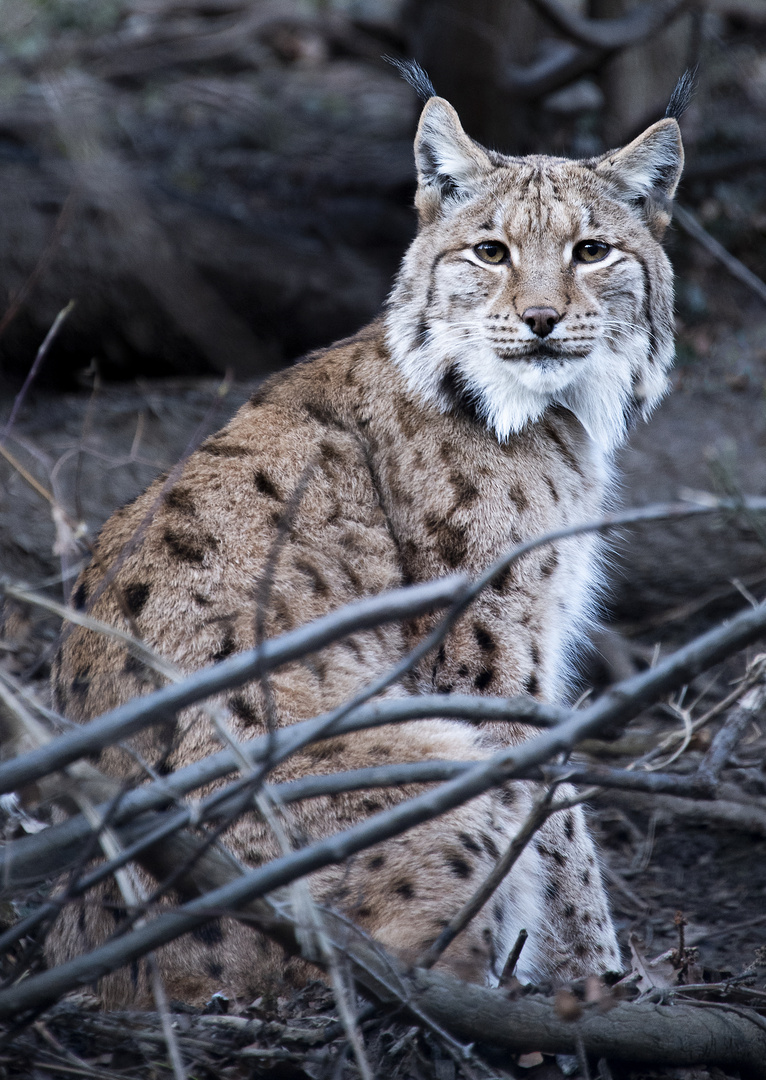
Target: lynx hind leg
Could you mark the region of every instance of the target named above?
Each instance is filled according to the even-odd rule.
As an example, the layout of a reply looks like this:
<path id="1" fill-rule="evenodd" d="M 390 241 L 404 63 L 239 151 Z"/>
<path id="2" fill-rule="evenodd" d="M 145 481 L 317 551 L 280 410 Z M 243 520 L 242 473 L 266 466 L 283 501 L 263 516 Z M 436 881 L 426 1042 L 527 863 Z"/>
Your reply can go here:
<path id="1" fill-rule="evenodd" d="M 552 816 L 539 831 L 534 843 L 541 860 L 546 913 L 546 931 L 543 946 L 550 975 L 563 981 L 588 975 L 622 970 L 623 965 L 603 883 L 597 850 L 588 830 L 583 810 L 579 806 Z M 562 787 L 559 791 L 562 796 L 573 795 L 572 789 Z"/>
<path id="2" fill-rule="evenodd" d="M 498 801 L 492 794 L 487 794 L 401 836 L 369 849 L 355 859 L 346 877 L 345 890 L 355 901 L 349 908 L 357 922 L 386 947 L 408 963 L 414 963 L 482 884 L 521 822 L 519 814 Z M 495 986 L 521 927 L 527 928 L 536 942 L 541 898 L 539 857 L 532 849 L 526 850 L 496 894 L 446 950 L 436 965 L 467 981 Z"/>

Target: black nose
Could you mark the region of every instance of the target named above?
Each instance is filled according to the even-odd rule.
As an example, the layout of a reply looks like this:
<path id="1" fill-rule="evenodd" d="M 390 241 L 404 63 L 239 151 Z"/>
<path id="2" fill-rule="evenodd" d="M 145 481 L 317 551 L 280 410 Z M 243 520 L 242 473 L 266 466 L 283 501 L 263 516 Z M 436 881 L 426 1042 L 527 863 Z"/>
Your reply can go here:
<path id="1" fill-rule="evenodd" d="M 525 310 L 521 316 L 522 320 L 538 337 L 543 338 L 549 335 L 561 318 L 560 314 L 556 310 L 551 307 L 530 307 Z"/>

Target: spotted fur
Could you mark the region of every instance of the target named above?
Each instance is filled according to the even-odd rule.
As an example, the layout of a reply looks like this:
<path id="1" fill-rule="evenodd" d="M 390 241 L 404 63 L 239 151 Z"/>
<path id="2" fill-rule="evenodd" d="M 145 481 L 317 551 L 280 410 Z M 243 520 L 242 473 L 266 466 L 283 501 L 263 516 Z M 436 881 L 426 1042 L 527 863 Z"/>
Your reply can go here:
<path id="1" fill-rule="evenodd" d="M 204 443 L 172 481 L 160 480 L 106 525 L 73 596 L 77 607 L 118 626 L 132 625 L 154 649 L 188 672 L 254 645 L 258 621 L 274 636 L 363 596 L 459 570 L 477 574 L 513 543 L 599 514 L 610 482 L 610 455 L 632 417 L 646 415 L 663 392 L 670 353 L 671 271 L 659 243 L 682 160 L 677 121 L 665 118 L 624 149 L 590 161 L 503 157 L 470 141 L 448 103 L 432 96 L 424 108 L 416 144 L 420 225 L 381 320 L 268 382 L 219 434 Z M 457 623 L 445 641 L 391 695 L 460 692 L 559 699 L 566 693 L 567 659 L 585 622 L 598 573 L 596 543 L 580 536 L 532 552 L 502 575 Z M 516 783 L 311 877 L 313 894 L 345 911 L 394 952 L 414 961 L 486 876 L 530 809 L 533 786 Z M 579 808 L 551 819 L 477 918 L 443 955 L 440 965 L 469 980 L 495 983 L 521 927 L 530 933 L 518 970 L 523 979 L 562 979 L 621 967 L 597 857 Z M 356 634 L 274 674 L 269 689 L 248 685 L 223 699 L 234 735 L 246 739 L 264 730 L 270 712 L 284 725 L 338 706 L 383 672 L 428 632 L 432 617 Z M 313 773 L 424 759 L 477 759 L 527 736 L 519 727 L 429 720 L 337 738 L 309 747 L 273 773 L 275 782 Z M 273 980 L 302 978 L 302 968 L 245 927 L 224 918 L 159 954 L 170 996 L 200 1003 L 216 990 L 251 999 Z M 155 677 L 130 658 L 119 641 L 76 628 L 64 640 L 54 679 L 58 707 L 74 720 L 84 721 L 153 687 Z M 413 794 L 407 789 L 322 797 L 290 809 L 286 826 L 295 845 L 342 829 Z M 194 709 L 134 740 L 135 748 L 164 772 L 218 748 L 204 710 Z M 113 916 L 92 905 L 67 907 L 48 943 L 50 960 L 60 960 L 112 933 Z M 239 858 L 255 866 L 278 853 L 270 830 L 253 813 L 228 830 L 227 841 Z M 105 1003 L 149 1002 L 141 966 L 101 980 Z M 590 238 L 609 246 L 608 256 L 587 266 L 572 259 L 577 244 Z M 135 763 L 120 749 L 105 752 L 101 765 L 118 776 L 135 776 Z M 508 256 L 499 266 L 482 263 L 476 246 L 486 240 L 506 246 Z M 542 335 L 523 316 L 529 308 L 555 311 L 556 327 Z"/>

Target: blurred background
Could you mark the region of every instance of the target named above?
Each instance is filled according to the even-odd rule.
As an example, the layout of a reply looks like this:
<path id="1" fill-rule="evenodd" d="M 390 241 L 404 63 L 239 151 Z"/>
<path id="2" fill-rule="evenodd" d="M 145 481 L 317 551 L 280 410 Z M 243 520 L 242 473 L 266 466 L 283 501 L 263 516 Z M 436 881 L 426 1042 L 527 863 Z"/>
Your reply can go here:
<path id="1" fill-rule="evenodd" d="M 233 371 L 240 377 L 255 377 L 360 326 L 376 313 L 414 228 L 412 140 L 420 103 L 381 54 L 419 59 L 477 140 L 506 151 L 589 156 L 626 141 L 662 114 L 676 80 L 684 68 L 699 64 L 699 90 L 683 125 L 689 159 L 681 200 L 699 211 L 705 226 L 756 273 L 766 274 L 766 0 L 339 0 L 1 0 L 0 25 L 0 368 L 11 379 L 25 373 L 56 315 L 71 298 L 78 303 L 48 351 L 40 376 L 71 387 L 89 367 L 108 379 Z M 704 354 L 711 333 L 706 324 L 747 305 L 750 297 L 708 278 L 698 247 L 674 235 L 683 351 Z"/>
<path id="2" fill-rule="evenodd" d="M 626 503 L 676 497 L 682 488 L 766 491 L 766 182 L 766 0 L 117 0 L 0 0 L 0 451 L 0 572 L 35 581 L 63 572 L 65 594 L 78 559 L 60 568 L 75 534 L 92 535 L 107 515 L 180 455 L 200 425 L 219 426 L 257 378 L 361 326 L 377 313 L 415 226 L 412 142 L 420 104 L 382 54 L 419 59 L 475 138 L 499 150 L 590 156 L 627 141 L 662 114 L 679 74 L 698 65 L 698 90 L 682 122 L 688 162 L 667 244 L 677 272 L 678 356 L 673 395 L 623 456 Z M 742 603 L 737 584 L 757 592 L 766 578 L 763 537 L 754 523 L 713 521 L 634 531 L 616 559 L 611 609 L 623 625 L 637 625 L 692 606 Z M 37 356 L 34 380 L 14 412 L 12 403 Z M 227 371 L 234 379 L 216 413 L 217 384 Z M 19 463 L 50 494 L 47 500 L 18 470 Z"/>

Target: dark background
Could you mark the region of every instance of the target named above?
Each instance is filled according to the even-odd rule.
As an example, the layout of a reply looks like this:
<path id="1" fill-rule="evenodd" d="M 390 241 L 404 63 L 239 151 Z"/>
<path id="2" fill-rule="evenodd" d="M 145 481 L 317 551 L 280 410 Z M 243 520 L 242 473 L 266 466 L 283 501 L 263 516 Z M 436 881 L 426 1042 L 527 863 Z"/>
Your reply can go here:
<path id="1" fill-rule="evenodd" d="M 765 276 L 766 190 L 766 3 L 762 0 L 666 0 L 653 4 L 613 0 L 232 0 L 4 0 L 0 44 L 0 346 L 0 368 L 12 382 L 26 371 L 58 311 L 73 297 L 78 303 L 47 354 L 42 379 L 72 388 L 87 368 L 109 379 L 232 371 L 239 377 L 255 377 L 360 326 L 376 313 L 414 228 L 412 138 L 420 104 L 380 55 L 413 56 L 425 65 L 441 94 L 455 104 L 470 135 L 491 146 L 514 153 L 533 151 L 588 156 L 622 143 L 661 115 L 680 72 L 699 63 L 698 93 L 683 123 L 689 163 L 680 199 L 699 212 L 705 225 L 754 271 Z M 675 232 L 670 243 L 678 267 L 681 350 L 685 363 L 705 357 L 721 319 L 736 327 L 751 321 L 752 296 L 729 282 L 701 251 Z"/>

